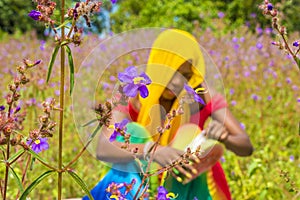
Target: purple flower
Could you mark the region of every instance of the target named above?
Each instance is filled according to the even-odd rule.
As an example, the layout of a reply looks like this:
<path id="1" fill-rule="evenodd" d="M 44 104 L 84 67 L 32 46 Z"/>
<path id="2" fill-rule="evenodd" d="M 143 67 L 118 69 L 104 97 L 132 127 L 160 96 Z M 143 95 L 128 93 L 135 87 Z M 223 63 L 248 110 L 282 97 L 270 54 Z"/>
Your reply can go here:
<path id="1" fill-rule="evenodd" d="M 269 95 L 267 98 L 268 101 L 272 100 L 272 96 Z"/>
<path id="2" fill-rule="evenodd" d="M 289 157 L 291 162 L 293 162 L 295 159 L 293 155 L 292 155 Z"/>
<path id="3" fill-rule="evenodd" d="M 299 41 L 294 41 L 293 44 L 293 46 L 298 47 L 299 47 L 299 43 L 300 45 Z"/>
<path id="4" fill-rule="evenodd" d="M 265 30 L 265 33 L 269 35 L 270 34 L 273 32 L 273 29 L 269 27 L 268 26 Z"/>
<path id="5" fill-rule="evenodd" d="M 55 90 L 54 92 L 56 96 L 59 96 L 60 94 L 60 90 Z"/>
<path id="6" fill-rule="evenodd" d="M 126 132 L 127 128 L 126 126 L 129 121 L 128 119 L 125 119 L 123 120 L 119 123 L 115 123 L 114 126 L 114 131 L 111 136 L 110 135 L 109 141 L 112 142 L 115 140 L 117 139 L 115 138 L 119 135 L 121 135 L 121 132 Z"/>
<path id="7" fill-rule="evenodd" d="M 162 186 L 159 186 L 157 189 L 158 191 L 156 199 L 159 200 L 170 200 L 170 198 L 167 198 L 168 191 Z"/>
<path id="8" fill-rule="evenodd" d="M 116 81 L 116 77 L 112 75 L 111 75 L 109 79 L 111 80 L 109 81 L 115 82 Z"/>
<path id="9" fill-rule="evenodd" d="M 229 92 L 231 96 L 232 95 L 234 94 L 234 89 L 231 88 Z"/>
<path id="10" fill-rule="evenodd" d="M 218 12 L 218 17 L 220 18 L 224 18 L 225 16 L 226 15 L 222 12 Z"/>
<path id="11" fill-rule="evenodd" d="M 298 99 L 297 97 L 297 102 L 300 103 L 300 96 Z"/>
<path id="12" fill-rule="evenodd" d="M 260 98 L 255 94 L 252 94 L 251 97 L 254 101 L 256 101 Z"/>
<path id="13" fill-rule="evenodd" d="M 114 4 L 118 1 L 116 0 L 111 0 L 111 3 Z"/>
<path id="14" fill-rule="evenodd" d="M 127 97 L 135 97 L 139 91 L 142 98 L 146 98 L 149 94 L 149 92 L 146 86 L 147 84 L 148 86 L 151 82 L 150 78 L 143 72 L 139 75 L 138 74 L 137 69 L 133 66 L 129 66 L 131 67 L 126 68 L 124 72 L 122 73 L 121 71 L 118 75 L 118 79 L 123 83 L 124 83 L 123 87 L 123 91 Z"/>
<path id="15" fill-rule="evenodd" d="M 292 88 L 294 91 L 298 90 L 298 86 L 297 85 L 293 85 Z"/>
<path id="16" fill-rule="evenodd" d="M 39 79 L 37 83 L 39 84 L 37 85 L 42 85 L 46 82 L 45 81 L 44 79 Z"/>
<path id="17" fill-rule="evenodd" d="M 232 42 L 237 43 L 238 42 L 238 38 L 234 37 L 233 36 Z"/>
<path id="18" fill-rule="evenodd" d="M 108 89 L 110 86 L 108 83 L 104 82 L 102 85 L 103 89 Z"/>
<path id="19" fill-rule="evenodd" d="M 5 106 L 1 105 L 0 107 L 0 111 L 1 111 L 5 110 Z"/>
<path id="20" fill-rule="evenodd" d="M 250 70 L 252 71 L 256 71 L 257 67 L 255 65 L 251 65 L 253 66 L 250 66 Z"/>
<path id="21" fill-rule="evenodd" d="M 17 106 L 14 112 L 14 113 L 18 113 L 21 109 L 21 107 L 19 106 Z"/>
<path id="22" fill-rule="evenodd" d="M 244 131 L 246 127 L 245 126 L 243 123 L 240 123 L 240 126 Z"/>
<path id="23" fill-rule="evenodd" d="M 224 156 L 223 155 L 220 159 L 221 162 L 224 163 L 226 162 L 226 160 Z"/>
<path id="24" fill-rule="evenodd" d="M 195 101 L 200 103 L 204 105 L 205 105 L 205 103 L 203 99 L 199 96 L 195 90 L 186 84 L 184 84 L 184 88 L 187 92 L 188 94 L 192 96 Z"/>
<path id="25" fill-rule="evenodd" d="M 32 142 L 32 139 L 29 139 L 27 142 L 28 145 L 32 144 L 31 145 L 32 150 L 36 153 L 40 153 L 41 151 L 49 149 L 49 145 L 47 141 L 49 139 L 47 138 L 39 138 Z"/>
<path id="26" fill-rule="evenodd" d="M 39 20 L 41 16 L 41 13 L 39 11 L 33 10 L 27 15 L 30 17 L 35 20 Z"/>
<path id="27" fill-rule="evenodd" d="M 256 45 L 257 49 L 261 50 L 263 47 L 262 43 L 258 42 Z"/>
<path id="28" fill-rule="evenodd" d="M 288 76 L 286 79 L 286 81 L 289 85 L 292 81 Z"/>
<path id="29" fill-rule="evenodd" d="M 250 16 L 252 18 L 256 18 L 257 17 L 256 13 L 251 13 Z"/>
<path id="30" fill-rule="evenodd" d="M 245 77 L 249 77 L 250 76 L 250 72 L 249 71 L 245 71 L 244 74 Z"/>
<path id="31" fill-rule="evenodd" d="M 232 100 L 231 103 L 232 106 L 235 106 L 237 104 L 235 100 Z"/>
<path id="32" fill-rule="evenodd" d="M 273 10 L 273 5 L 270 3 L 267 4 L 267 8 L 269 11 Z"/>
<path id="33" fill-rule="evenodd" d="M 259 34 L 259 35 L 263 33 L 263 29 L 261 27 L 257 27 L 256 29 L 256 33 Z"/>

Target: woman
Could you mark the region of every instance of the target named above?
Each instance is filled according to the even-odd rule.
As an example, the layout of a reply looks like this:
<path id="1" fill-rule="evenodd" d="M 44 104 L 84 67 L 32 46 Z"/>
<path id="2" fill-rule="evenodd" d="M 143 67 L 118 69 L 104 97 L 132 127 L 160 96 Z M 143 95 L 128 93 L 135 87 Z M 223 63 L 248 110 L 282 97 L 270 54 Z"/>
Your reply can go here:
<path id="1" fill-rule="evenodd" d="M 206 104 L 195 102 L 190 104 L 184 103 L 184 114 L 176 116 L 172 121 L 169 129 L 163 133 L 158 148 L 154 155 L 154 161 L 161 166 L 167 166 L 180 157 L 184 153 L 183 150 L 174 148 L 170 145 L 176 137 L 177 130 L 183 125 L 189 123 L 197 124 L 203 131 L 205 122 L 210 115 L 213 120 L 205 130 L 208 138 L 214 139 L 223 143 L 225 147 L 240 156 L 247 156 L 251 155 L 253 149 L 248 136 L 228 109 L 226 109 L 227 105 L 223 97 L 215 92 L 210 87 L 205 84 L 205 63 L 200 49 L 198 44 L 193 36 L 186 32 L 174 29 L 170 29 L 161 33 L 153 44 L 148 61 L 146 73 L 151 79 L 153 83 L 149 85 L 149 95 L 146 99 L 139 96 L 130 99 L 127 108 L 120 107 L 114 110 L 112 123 L 121 121 L 125 118 L 137 123 L 131 123 L 127 125 L 127 132 L 134 136 L 131 141 L 130 148 L 137 147 L 137 156 L 143 158 L 144 151 L 149 149 L 149 143 L 146 141 L 154 141 L 158 138 L 157 131 L 157 126 L 162 126 L 167 113 L 178 108 L 180 100 L 185 94 L 183 89 L 185 83 L 195 89 L 202 87 L 209 91 L 200 95 Z M 171 171 L 172 176 L 168 177 L 165 182 L 165 186 L 167 190 L 178 194 L 178 199 L 211 199 L 231 199 L 230 194 L 223 171 L 219 162 L 218 162 L 206 172 L 195 178 L 192 174 L 197 168 L 186 163 L 181 166 L 176 166 L 177 172 Z M 107 140 L 113 132 L 105 127 L 100 135 L 97 155 L 100 160 L 112 163 L 114 166 L 99 184 L 91 191 L 95 199 L 104 199 L 110 194 L 104 191 L 111 182 L 129 182 L 134 178 L 137 182 L 132 191 L 134 194 L 141 181 L 137 168 L 133 161 L 134 157 L 132 153 L 124 151 L 119 147 L 123 144 L 118 141 L 111 143 Z M 126 199 L 133 199 L 128 193 Z M 197 157 L 193 162 L 197 162 Z M 184 178 L 185 182 L 181 183 Z M 150 138 L 147 134 L 151 134 Z"/>

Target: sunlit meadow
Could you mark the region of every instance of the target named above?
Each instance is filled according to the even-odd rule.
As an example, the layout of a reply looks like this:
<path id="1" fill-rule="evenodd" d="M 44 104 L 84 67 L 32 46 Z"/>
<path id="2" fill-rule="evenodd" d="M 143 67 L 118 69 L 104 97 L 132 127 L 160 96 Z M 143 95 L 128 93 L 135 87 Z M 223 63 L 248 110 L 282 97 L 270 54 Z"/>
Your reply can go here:
<path id="1" fill-rule="evenodd" d="M 245 128 L 250 137 L 255 148 L 253 155 L 247 158 L 241 158 L 228 151 L 224 155 L 221 161 L 227 177 L 232 194 L 234 199 L 296 199 L 300 198 L 294 190 L 299 190 L 300 186 L 299 137 L 300 107 L 300 73 L 292 58 L 283 54 L 277 47 L 271 45 L 273 34 L 270 29 L 256 29 L 256 33 L 252 33 L 247 27 L 239 28 L 235 33 L 220 36 L 209 30 L 195 32 L 200 43 L 211 56 L 222 75 L 227 101 L 230 109 Z M 27 113 L 25 132 L 37 125 L 37 116 L 42 112 L 40 103 L 50 97 L 59 98 L 59 79 L 54 71 L 50 83 L 46 84 L 46 77 L 47 67 L 53 47 L 51 41 L 38 40 L 34 34 L 28 34 L 18 38 L 7 38 L 0 42 L 0 63 L 1 95 L 4 96 L 7 92 L 7 85 L 11 81 L 16 68 L 23 58 L 28 58 L 32 60 L 40 59 L 44 62 L 31 71 L 31 83 L 21 90 L 22 97 L 21 106 Z M 73 121 L 71 100 L 68 94 L 66 98 L 65 127 L 63 154 L 63 160 L 66 162 L 81 149 L 83 145 L 78 134 Z M 79 176 L 83 178 L 91 189 L 98 182 L 108 169 L 106 165 L 102 163 L 86 152 L 78 161 L 74 167 Z M 94 35 L 87 35 L 81 47 L 72 47 L 74 62 L 77 69 L 91 50 L 101 42 L 100 38 Z M 29 196 L 33 199 L 54 199 L 57 192 L 55 186 L 56 176 L 50 176 L 35 189 Z M 141 60 L 146 60 L 145 52 L 124 56 L 123 60 L 114 63 L 113 74 Z M 63 179 L 63 198 L 82 197 L 85 193 L 66 176 Z M 50 148 L 40 154 L 48 161 L 57 162 L 56 134 L 49 140 Z M 26 178 L 28 184 L 46 169 L 37 162 L 32 162 Z M 14 199 L 18 190 L 13 178 L 9 178 L 8 199 Z M 18 174 L 25 168 L 25 156 L 15 163 L 15 169 Z M 108 83 L 100 83 L 98 99 L 104 99 L 104 93 L 109 87 Z M 0 172 L 2 177 L 4 173 L 4 166 L 1 165 Z M 299 35 L 291 34 L 291 38 L 299 38 Z M 4 98 L 0 103 L 4 105 Z"/>

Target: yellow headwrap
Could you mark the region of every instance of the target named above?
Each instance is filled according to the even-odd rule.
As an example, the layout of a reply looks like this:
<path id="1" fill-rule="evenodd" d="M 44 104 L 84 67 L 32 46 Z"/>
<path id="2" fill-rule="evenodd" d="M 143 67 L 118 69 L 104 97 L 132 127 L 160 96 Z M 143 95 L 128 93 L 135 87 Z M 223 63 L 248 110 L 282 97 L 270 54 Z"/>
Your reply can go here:
<path id="1" fill-rule="evenodd" d="M 149 86 L 149 95 L 146 99 L 140 98 L 141 106 L 137 122 L 145 126 L 155 139 L 157 127 L 161 125 L 161 121 L 159 99 L 172 77 L 181 65 L 188 60 L 190 60 L 192 65 L 193 75 L 189 81 L 189 85 L 194 88 L 203 82 L 205 74 L 205 64 L 200 47 L 195 38 L 187 32 L 175 29 L 169 29 L 162 32 L 153 43 L 147 65 L 146 70 L 146 74 L 151 78 L 152 82 Z M 161 139 L 161 145 L 166 145 L 171 141 L 180 125 L 189 121 L 190 112 L 188 106 L 184 106 L 184 115 L 175 117 L 172 122 L 171 129 L 164 133 Z M 178 108 L 178 98 L 174 102 L 171 110 Z"/>

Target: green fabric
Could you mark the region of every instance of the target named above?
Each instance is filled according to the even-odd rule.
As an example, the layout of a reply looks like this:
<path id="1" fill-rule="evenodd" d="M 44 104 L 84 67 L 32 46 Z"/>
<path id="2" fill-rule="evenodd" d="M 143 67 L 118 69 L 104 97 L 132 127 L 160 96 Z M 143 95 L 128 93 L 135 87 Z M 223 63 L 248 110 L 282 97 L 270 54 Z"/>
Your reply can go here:
<path id="1" fill-rule="evenodd" d="M 126 125 L 127 130 L 128 131 L 125 131 L 131 135 L 130 139 L 130 143 L 133 144 L 140 144 L 145 143 L 150 140 L 150 135 L 146 129 L 141 125 L 135 122 L 131 122 Z M 125 141 L 123 137 L 123 136 L 118 135 L 116 139 L 116 141 L 120 142 L 124 142 Z"/>
<path id="2" fill-rule="evenodd" d="M 131 137 L 130 138 L 130 143 L 133 144 L 143 144 L 151 140 L 151 137 L 149 133 L 146 129 L 146 128 L 139 124 L 135 122 L 131 122 L 126 125 L 127 130 L 126 133 L 130 133 Z M 159 184 L 158 181 L 158 176 L 151 176 L 150 179 L 150 188 L 149 186 L 150 193 L 155 193 L 158 191 L 156 191 Z M 123 137 L 124 136 L 117 136 L 116 141 L 120 142 L 124 142 L 125 141 Z M 143 166 L 147 166 L 147 162 L 145 160 L 141 160 L 141 162 L 145 165 Z M 157 167 L 156 163 L 152 163 L 151 167 L 157 168 L 155 167 Z"/>
<path id="3" fill-rule="evenodd" d="M 175 180 L 175 178 L 171 176 L 168 177 L 165 182 L 165 187 L 168 188 L 169 192 L 172 192 L 179 196 L 175 199 L 178 200 L 193 200 L 196 196 L 198 200 L 212 200 L 212 198 L 209 192 L 207 181 L 206 173 L 203 173 L 195 179 L 189 183 L 184 185 L 181 183 Z"/>
<path id="4" fill-rule="evenodd" d="M 171 176 L 168 177 L 165 182 L 165 187 L 168 188 L 168 191 L 178 195 L 177 200 L 193 200 L 195 196 L 199 200 L 213 200 L 209 192 L 207 184 L 206 173 L 204 173 L 189 183 L 184 185 L 176 180 Z M 134 144 L 145 143 L 151 139 L 150 135 L 146 129 L 141 125 L 135 122 L 127 123 L 127 133 L 131 133 L 130 143 Z M 156 189 L 158 186 L 158 176 L 151 176 L 150 179 L 150 193 L 157 193 Z M 121 136 L 117 136 L 116 140 L 119 142 L 124 142 L 124 138 Z M 146 161 L 142 161 L 145 165 L 146 165 Z M 156 166 L 155 164 L 154 162 L 154 166 Z"/>

